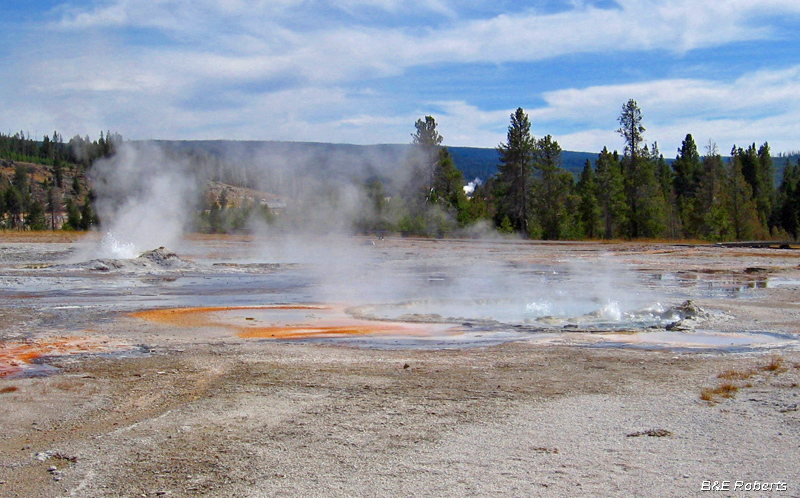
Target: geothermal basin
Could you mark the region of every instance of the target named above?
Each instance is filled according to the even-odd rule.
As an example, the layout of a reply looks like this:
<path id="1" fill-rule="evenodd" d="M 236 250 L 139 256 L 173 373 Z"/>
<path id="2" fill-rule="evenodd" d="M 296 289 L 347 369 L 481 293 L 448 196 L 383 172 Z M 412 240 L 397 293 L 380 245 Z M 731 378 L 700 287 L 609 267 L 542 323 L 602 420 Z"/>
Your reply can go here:
<path id="1" fill-rule="evenodd" d="M 709 479 L 780 480 L 797 494 L 796 462 L 800 455 L 800 251 L 636 243 L 542 243 L 514 240 L 419 240 L 402 238 L 267 236 L 192 236 L 170 249 L 146 248 L 133 258 L 109 254 L 100 234 L 83 238 L 5 234 L 0 246 L 0 496 L 380 496 L 399 493 L 426 496 L 690 496 Z"/>
<path id="2" fill-rule="evenodd" d="M 759 306 L 771 292 L 791 292 L 800 287 L 795 251 L 749 250 L 735 254 L 729 249 L 707 246 L 676 248 L 649 246 L 466 240 L 448 241 L 330 237 L 308 237 L 277 239 L 240 236 L 227 238 L 197 237 L 184 241 L 178 254 L 166 248 L 152 249 L 135 258 L 109 256 L 107 240 L 90 239 L 70 244 L 8 243 L 2 247 L 1 290 L 6 316 L 29 313 L 33 318 L 6 332 L 8 342 L 0 359 L 0 375 L 17 375 L 36 360 L 40 365 L 52 356 L 125 351 L 134 345 L 123 331 L 115 342 L 98 336 L 97 325 L 105 330 L 146 329 L 157 335 L 199 339 L 300 341 L 380 348 L 452 348 L 496 345 L 509 342 L 597 347 L 633 347 L 731 351 L 796 348 L 798 344 L 792 322 L 767 326 L 742 316 L 736 309 Z M 734 256 L 723 268 L 719 256 Z M 99 246 L 107 257 L 92 258 Z"/>

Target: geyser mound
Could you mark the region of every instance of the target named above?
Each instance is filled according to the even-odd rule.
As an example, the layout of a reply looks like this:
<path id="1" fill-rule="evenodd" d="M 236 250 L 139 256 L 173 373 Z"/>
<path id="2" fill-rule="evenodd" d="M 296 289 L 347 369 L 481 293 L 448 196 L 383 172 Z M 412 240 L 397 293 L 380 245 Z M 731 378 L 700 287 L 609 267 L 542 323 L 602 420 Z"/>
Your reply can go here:
<path id="1" fill-rule="evenodd" d="M 142 271 L 182 270 L 193 269 L 197 267 L 195 263 L 181 258 L 175 253 L 162 246 L 156 249 L 143 252 L 138 257 L 129 259 L 121 258 L 109 258 L 95 259 L 82 263 L 61 267 L 65 269 L 76 269 L 105 272 L 116 271 L 129 271 L 133 272 Z"/>
<path id="2" fill-rule="evenodd" d="M 637 328 L 667 328 L 680 324 L 687 327 L 707 319 L 710 314 L 689 300 L 680 305 L 665 307 L 658 303 L 644 308 L 624 310 L 614 301 L 599 304 L 593 300 L 564 307 L 546 301 L 530 303 L 512 300 L 416 300 L 397 303 L 389 303 L 351 307 L 346 311 L 352 316 L 368 320 L 422 323 L 463 324 L 491 329 L 519 328 L 532 329 L 576 328 L 595 331 Z"/>

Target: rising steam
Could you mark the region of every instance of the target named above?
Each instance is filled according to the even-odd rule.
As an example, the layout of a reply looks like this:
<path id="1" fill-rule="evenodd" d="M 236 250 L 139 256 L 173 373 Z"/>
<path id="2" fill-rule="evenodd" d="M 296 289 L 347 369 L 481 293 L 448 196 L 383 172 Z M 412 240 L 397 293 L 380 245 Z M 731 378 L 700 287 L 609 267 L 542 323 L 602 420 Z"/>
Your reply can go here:
<path id="1" fill-rule="evenodd" d="M 90 175 L 94 182 L 96 195 L 95 205 L 103 227 L 104 236 L 97 250 L 96 257 L 105 258 L 132 258 L 147 250 L 162 246 L 176 247 L 191 219 L 199 187 L 198 180 L 187 161 L 167 157 L 161 147 L 148 143 L 122 143 L 112 158 L 101 160 L 94 164 Z"/>
<path id="2" fill-rule="evenodd" d="M 137 142 L 120 144 L 114 157 L 96 162 L 91 171 L 103 236 L 93 258 L 133 258 L 145 251 L 163 246 L 181 253 L 183 236 L 207 203 L 200 196 L 209 180 L 281 196 L 287 200 L 287 207 L 275 223 L 253 223 L 248 227 L 257 243 L 236 249 L 236 254 L 221 257 L 256 263 L 298 263 L 309 284 L 304 300 L 360 307 L 363 314 L 382 319 L 409 316 L 416 320 L 456 319 L 460 322 L 487 323 L 492 320 L 514 327 L 533 325 L 561 325 L 576 317 L 587 317 L 598 323 L 632 323 L 644 316 L 649 320 L 660 320 L 664 312 L 657 291 L 643 284 L 635 274 L 605 258 L 551 262 L 553 248 L 525 245 L 522 260 L 513 241 L 492 241 L 490 251 L 502 251 L 502 255 L 488 254 L 490 248 L 478 240 L 438 247 L 435 239 L 385 245 L 378 239 L 351 238 L 353 220 L 373 209 L 363 187 L 370 178 L 381 177 L 387 185 L 387 195 L 395 194 L 407 181 L 404 157 L 395 150 L 364 153 L 357 149 L 328 155 L 309 149 L 278 150 L 226 143 L 225 148 L 208 153 L 208 144 L 193 150 L 163 143 Z"/>

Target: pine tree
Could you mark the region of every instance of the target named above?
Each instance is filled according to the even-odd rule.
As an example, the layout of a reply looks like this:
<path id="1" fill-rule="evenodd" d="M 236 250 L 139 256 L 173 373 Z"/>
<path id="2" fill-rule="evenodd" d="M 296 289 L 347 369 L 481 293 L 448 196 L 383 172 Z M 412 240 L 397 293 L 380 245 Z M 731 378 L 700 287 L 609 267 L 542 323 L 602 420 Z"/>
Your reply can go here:
<path id="1" fill-rule="evenodd" d="M 728 203 L 727 210 L 730 216 L 734 236 L 736 240 L 750 240 L 763 235 L 763 229 L 760 225 L 757 208 L 753 198 L 752 188 L 743 171 L 743 155 L 738 154 L 742 149 L 733 148 L 729 165 L 728 184 Z"/>
<path id="2" fill-rule="evenodd" d="M 625 189 L 629 212 L 627 231 L 627 235 L 632 238 L 643 237 L 658 237 L 662 235 L 666 227 L 665 216 L 665 202 L 656 176 L 655 167 L 649 153 L 647 146 L 641 147 L 644 140 L 643 133 L 645 129 L 642 123 L 642 113 L 635 101 L 631 99 L 623 106 L 619 121 L 621 126 L 617 131 L 625 140 L 625 154 L 622 161 L 625 181 Z"/>
<path id="3" fill-rule="evenodd" d="M 651 160 L 654 165 L 663 201 L 664 220 L 666 224 L 666 232 L 669 238 L 678 238 L 681 234 L 681 222 L 677 208 L 676 196 L 673 185 L 674 183 L 674 173 L 671 167 L 666 161 L 664 157 L 659 151 L 657 142 L 654 142 L 651 151 Z"/>
<path id="4" fill-rule="evenodd" d="M 9 185 L 4 194 L 4 200 L 5 210 L 8 216 L 7 225 L 10 228 L 15 229 L 20 227 L 20 218 L 24 210 L 24 205 L 23 196 L 15 185 Z"/>
<path id="5" fill-rule="evenodd" d="M 550 134 L 536 141 L 533 151 L 533 158 L 534 180 L 533 185 L 535 213 L 542 229 L 542 239 L 557 240 L 564 237 L 572 223 L 572 213 L 568 208 L 574 179 L 570 173 L 560 167 L 561 155 L 562 150 L 558 142 L 553 140 Z"/>
<path id="6" fill-rule="evenodd" d="M 59 189 L 63 188 L 63 167 L 61 158 L 58 156 L 56 156 L 53 162 L 52 171 L 52 176 L 56 185 Z"/>
<path id="7" fill-rule="evenodd" d="M 81 208 L 80 213 L 80 230 L 89 230 L 96 225 L 96 220 L 94 212 L 91 203 L 90 199 L 87 198 Z"/>
<path id="8" fill-rule="evenodd" d="M 47 212 L 50 214 L 51 230 L 55 230 L 56 228 L 55 214 L 58 208 L 57 196 L 55 192 L 54 188 L 51 187 L 46 190 L 47 195 L 46 202 Z"/>
<path id="9" fill-rule="evenodd" d="M 431 197 L 433 203 L 442 206 L 453 215 L 454 215 L 459 225 L 463 227 L 469 222 L 469 216 L 467 212 L 467 198 L 464 192 L 464 183 L 463 174 L 455 165 L 449 150 L 445 147 L 441 147 L 439 151 L 439 157 L 436 164 Z"/>
<path id="10" fill-rule="evenodd" d="M 68 197 L 66 207 L 67 215 L 67 219 L 65 223 L 62 228 L 72 230 L 81 230 L 81 214 L 80 210 L 75 202 L 70 198 Z"/>
<path id="11" fill-rule="evenodd" d="M 216 201 L 211 204 L 209 215 L 209 227 L 210 233 L 223 233 L 224 231 L 221 209 L 219 204 Z"/>
<path id="12" fill-rule="evenodd" d="M 511 123 L 508 129 L 506 144 L 501 144 L 497 149 L 500 157 L 500 165 L 496 183 L 497 189 L 496 193 L 498 224 L 507 217 L 513 229 L 529 235 L 531 231 L 530 222 L 530 199 L 532 179 L 532 154 L 535 142 L 530 133 L 530 120 L 521 107 L 511 115 Z"/>
<path id="13" fill-rule="evenodd" d="M 29 175 L 28 168 L 25 166 L 18 163 L 15 167 L 14 173 L 12 181 L 12 185 L 23 195 L 28 192 L 29 188 Z"/>
<path id="14" fill-rule="evenodd" d="M 44 209 L 42 205 L 38 200 L 34 200 L 30 204 L 28 211 L 25 217 L 24 223 L 27 228 L 31 230 L 38 231 L 45 230 L 47 226 Z"/>
<path id="15" fill-rule="evenodd" d="M 716 145 L 712 140 L 708 142 L 706 155 L 702 158 L 701 169 L 701 177 L 698 189 L 694 198 L 692 212 L 697 218 L 690 222 L 698 226 L 698 235 L 704 238 L 715 241 L 722 241 L 734 238 L 733 227 L 727 209 L 729 205 L 728 197 L 728 178 L 726 169 Z"/>
<path id="16" fill-rule="evenodd" d="M 581 228 L 583 233 L 586 237 L 594 239 L 599 237 L 603 234 L 602 229 L 602 212 L 598 197 L 598 183 L 597 176 L 591 161 L 587 159 L 579 180 L 577 184 L 577 192 L 580 198 L 578 211 Z"/>
<path id="17" fill-rule="evenodd" d="M 702 175 L 702 167 L 696 144 L 691 134 L 687 134 L 672 166 L 674 174 L 673 184 L 676 208 L 682 229 L 685 236 L 693 237 L 699 234 L 700 226 L 696 198 Z"/>
<path id="18" fill-rule="evenodd" d="M 439 151 L 443 138 L 436 129 L 437 125 L 435 119 L 431 116 L 425 116 L 424 120 L 419 118 L 415 124 L 416 131 L 412 135 L 412 143 L 415 147 L 414 170 L 412 178 L 415 182 L 415 189 L 421 192 L 423 199 L 427 202 L 432 202 L 431 195 L 434 185 L 434 180 L 438 163 Z"/>
<path id="19" fill-rule="evenodd" d="M 775 174 L 769 144 L 766 142 L 758 148 L 758 169 L 757 173 L 758 179 L 758 189 L 754 191 L 754 197 L 758 211 L 761 224 L 768 229 L 775 224 L 774 219 L 775 199 L 776 195 L 775 188 Z"/>
<path id="20" fill-rule="evenodd" d="M 625 203 L 624 192 L 624 183 L 621 166 L 617 152 L 610 153 L 605 146 L 597 158 L 596 169 L 598 188 L 598 200 L 603 228 L 603 237 L 607 239 L 615 238 L 621 236 L 621 227 L 627 225 L 628 207 Z"/>
<path id="21" fill-rule="evenodd" d="M 788 233 L 793 239 L 797 240 L 800 230 L 800 166 L 796 163 L 792 163 L 788 157 L 783 173 L 782 180 L 777 193 L 775 223 Z"/>

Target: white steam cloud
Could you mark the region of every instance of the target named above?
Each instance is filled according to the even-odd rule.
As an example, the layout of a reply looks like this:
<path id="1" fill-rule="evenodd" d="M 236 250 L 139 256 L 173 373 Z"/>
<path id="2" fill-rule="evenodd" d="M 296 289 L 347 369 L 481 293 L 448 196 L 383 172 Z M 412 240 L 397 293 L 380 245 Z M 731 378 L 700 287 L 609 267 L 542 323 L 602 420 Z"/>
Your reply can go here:
<path id="1" fill-rule="evenodd" d="M 105 234 L 95 256 L 102 258 L 134 258 L 144 251 L 162 246 L 173 247 L 179 242 L 192 215 L 192 210 L 198 191 L 198 182 L 187 161 L 168 158 L 160 147 L 149 143 L 124 143 L 119 145 L 116 154 L 111 158 L 96 162 L 92 167 L 91 174 L 97 196 L 95 204 Z"/>

